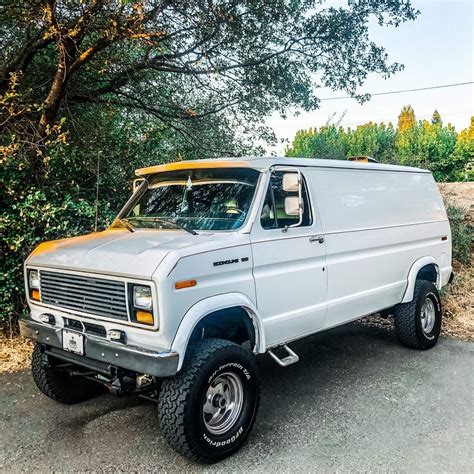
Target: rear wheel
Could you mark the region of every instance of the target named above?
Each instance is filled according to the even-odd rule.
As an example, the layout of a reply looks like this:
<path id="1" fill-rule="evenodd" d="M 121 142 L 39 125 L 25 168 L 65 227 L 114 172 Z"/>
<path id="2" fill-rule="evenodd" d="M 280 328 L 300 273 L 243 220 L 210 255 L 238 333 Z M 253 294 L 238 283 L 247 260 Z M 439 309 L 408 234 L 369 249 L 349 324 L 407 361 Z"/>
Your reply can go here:
<path id="1" fill-rule="evenodd" d="M 438 292 L 434 284 L 428 281 L 422 280 L 418 280 L 415 285 L 413 300 L 408 303 L 397 305 L 394 312 L 396 333 L 401 343 L 404 345 L 415 349 L 424 350 L 431 348 L 436 344 L 440 333 L 442 320 L 441 303 Z"/>
<path id="2" fill-rule="evenodd" d="M 41 392 L 48 397 L 58 402 L 65 404 L 75 404 L 92 398 L 105 391 L 104 387 L 100 384 L 84 378 L 80 376 L 72 376 L 69 369 L 63 368 L 64 362 L 61 361 L 45 354 L 41 345 L 36 344 L 33 351 L 32 358 L 32 373 L 34 381 Z"/>
<path id="3" fill-rule="evenodd" d="M 229 341 L 218 339 L 205 339 L 192 344 L 189 348 L 181 371 L 173 378 L 164 381 L 160 392 L 159 407 L 160 423 L 164 434 L 172 448 L 179 453 L 199 462 L 210 463 L 218 461 L 230 455 L 239 449 L 252 429 L 259 403 L 259 388 L 256 371 L 255 361 L 250 353 L 236 344 Z"/>

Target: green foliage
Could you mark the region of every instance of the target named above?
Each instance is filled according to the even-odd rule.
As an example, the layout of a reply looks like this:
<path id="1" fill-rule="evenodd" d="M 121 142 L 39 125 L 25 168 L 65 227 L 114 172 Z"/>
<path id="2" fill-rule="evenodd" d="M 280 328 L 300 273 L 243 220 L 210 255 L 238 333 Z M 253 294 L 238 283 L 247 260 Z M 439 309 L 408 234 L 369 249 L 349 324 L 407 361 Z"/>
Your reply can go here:
<path id="1" fill-rule="evenodd" d="M 459 207 L 448 205 L 447 212 L 451 227 L 452 239 L 453 259 L 465 264 L 469 264 L 471 262 L 473 241 L 473 227 L 467 222 L 465 210 Z"/>
<path id="2" fill-rule="evenodd" d="M 342 159 L 347 155 L 348 145 L 347 137 L 343 129 L 339 129 L 334 125 L 322 126 L 319 130 L 310 129 L 307 131 L 299 131 L 296 135 L 291 149 L 287 149 L 287 156 L 317 156 L 322 158 L 337 159 Z"/>
<path id="3" fill-rule="evenodd" d="M 1 277 L 0 300 L 0 310 L 2 315 L 18 316 L 24 307 L 24 290 L 22 282 L 22 264 L 25 257 L 42 241 L 55 239 L 79 234 L 93 230 L 94 219 L 94 207 L 92 203 L 71 194 L 62 194 L 53 189 L 41 190 L 30 188 L 10 197 L 8 201 L 8 208 L 2 212 L 0 219 L 0 229 L 3 235 L 1 247 L 4 271 Z"/>
<path id="4" fill-rule="evenodd" d="M 455 160 L 453 156 L 455 145 L 456 147 L 457 134 L 452 126 L 443 127 L 441 123 L 432 124 L 426 121 L 422 121 L 415 124 L 411 127 L 398 132 L 396 140 L 395 149 L 397 160 L 401 164 L 429 169 L 433 174 L 437 181 L 454 181 L 458 172 L 464 168 L 464 163 L 467 157 L 462 156 L 459 160 Z"/>
<path id="5" fill-rule="evenodd" d="M 399 118 L 399 125 L 396 131 L 391 124 L 369 122 L 354 129 L 326 125 L 318 129 L 314 128 L 297 131 L 291 147 L 286 150 L 286 156 L 313 157 L 335 159 L 346 159 L 351 156 L 369 155 L 380 162 L 420 167 L 430 170 L 437 181 L 474 180 L 473 166 L 474 160 L 474 122 L 473 118 L 469 128 L 457 133 L 451 125 L 443 126 L 441 119 L 434 119 L 432 123 L 425 121 L 416 122 L 412 107 L 408 106 L 403 108 Z"/>
<path id="6" fill-rule="evenodd" d="M 474 181 L 474 117 L 471 117 L 471 123 L 469 128 L 463 130 L 457 137 L 456 144 L 451 158 L 456 170 L 454 173 L 454 179 L 460 181 L 465 180 L 470 181 Z"/>
<path id="7" fill-rule="evenodd" d="M 396 133 L 391 123 L 387 125 L 383 124 L 377 124 L 371 122 L 358 126 L 355 131 L 348 131 L 349 139 L 349 147 L 347 156 L 356 156 L 365 155 L 370 156 L 381 162 L 388 162 L 393 154 Z"/>

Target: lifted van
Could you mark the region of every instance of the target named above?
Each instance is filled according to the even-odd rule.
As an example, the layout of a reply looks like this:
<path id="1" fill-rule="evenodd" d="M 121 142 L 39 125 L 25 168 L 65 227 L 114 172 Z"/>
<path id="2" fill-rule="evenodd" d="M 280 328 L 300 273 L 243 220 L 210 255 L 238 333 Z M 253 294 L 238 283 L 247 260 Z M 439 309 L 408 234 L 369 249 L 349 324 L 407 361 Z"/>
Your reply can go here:
<path id="1" fill-rule="evenodd" d="M 81 402 L 107 389 L 116 394 L 137 393 L 158 402 L 160 427 L 173 449 L 198 462 L 215 462 L 237 451 L 251 431 L 259 403 L 259 384 L 254 355 L 268 353 L 283 368 L 298 361 L 298 355 L 287 345 L 292 341 L 375 313 L 394 314 L 397 335 L 403 345 L 421 351 L 435 346 L 442 326 L 439 290 L 451 280 L 451 231 L 441 196 L 430 172 L 420 169 L 372 163 L 274 157 L 187 161 L 136 170 L 141 183 L 107 231 L 40 244 L 25 262 L 25 282 L 31 317 L 21 322 L 22 334 L 36 341 L 32 362 L 33 377 L 39 389 L 50 398 L 65 404 Z"/>

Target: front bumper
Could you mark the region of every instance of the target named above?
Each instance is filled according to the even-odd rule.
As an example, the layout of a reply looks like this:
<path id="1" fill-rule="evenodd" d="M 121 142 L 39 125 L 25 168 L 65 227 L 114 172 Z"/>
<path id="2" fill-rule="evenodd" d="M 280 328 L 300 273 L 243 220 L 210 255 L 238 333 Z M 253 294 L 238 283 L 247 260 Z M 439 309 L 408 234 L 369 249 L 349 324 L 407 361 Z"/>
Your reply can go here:
<path id="1" fill-rule="evenodd" d="M 176 374 L 179 360 L 178 352 L 171 351 L 153 351 L 120 343 L 113 342 L 88 334 L 84 334 L 84 356 L 63 350 L 62 335 L 62 329 L 37 322 L 30 319 L 21 319 L 20 324 L 20 331 L 23 336 L 32 339 L 38 343 L 45 345 L 47 351 L 56 357 L 102 372 L 110 372 L 111 367 L 117 367 L 157 377 L 168 377 Z"/>

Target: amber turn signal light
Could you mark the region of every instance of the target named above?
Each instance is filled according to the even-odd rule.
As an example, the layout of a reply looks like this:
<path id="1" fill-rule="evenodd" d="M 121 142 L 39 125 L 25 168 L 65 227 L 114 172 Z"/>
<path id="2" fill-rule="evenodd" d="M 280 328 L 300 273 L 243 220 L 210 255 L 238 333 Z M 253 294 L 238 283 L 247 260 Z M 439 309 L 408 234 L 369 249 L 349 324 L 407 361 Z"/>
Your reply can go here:
<path id="1" fill-rule="evenodd" d="M 38 301 L 40 301 L 40 294 L 39 290 L 32 290 L 31 293 L 31 299 Z"/>
<path id="2" fill-rule="evenodd" d="M 152 313 L 144 311 L 136 311 L 135 318 L 136 318 L 136 322 L 144 324 L 153 325 L 154 321 Z"/>
<path id="3" fill-rule="evenodd" d="M 197 285 L 197 281 L 194 279 L 190 279 L 192 280 L 188 280 L 177 282 L 175 284 L 175 289 L 181 289 L 191 287 L 193 287 Z"/>

